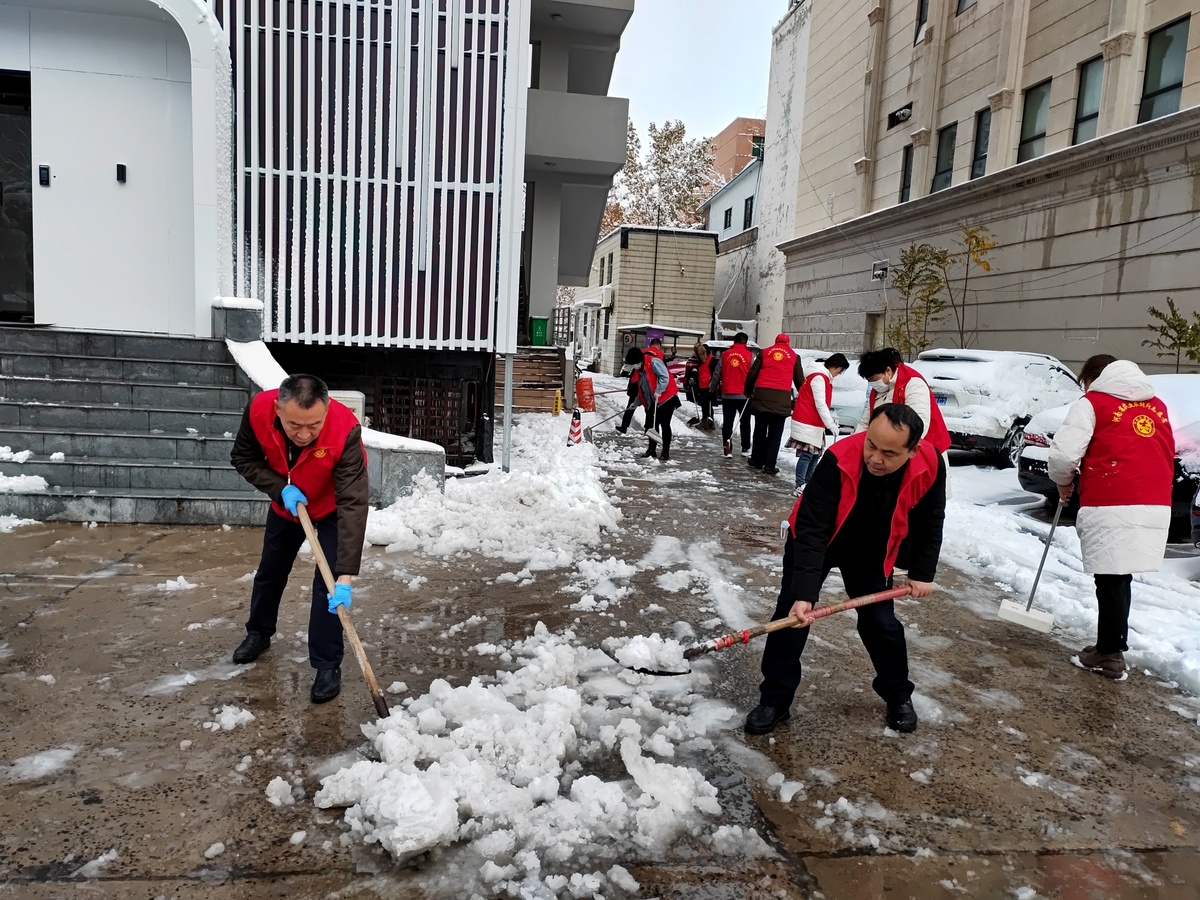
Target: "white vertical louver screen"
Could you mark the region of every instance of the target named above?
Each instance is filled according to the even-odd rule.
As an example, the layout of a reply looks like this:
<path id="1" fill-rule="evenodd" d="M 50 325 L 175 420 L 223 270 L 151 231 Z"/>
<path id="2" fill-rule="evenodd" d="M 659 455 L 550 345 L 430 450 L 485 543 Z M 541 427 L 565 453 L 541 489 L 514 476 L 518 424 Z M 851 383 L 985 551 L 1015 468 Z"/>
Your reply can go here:
<path id="1" fill-rule="evenodd" d="M 208 0 L 229 38 L 233 66 L 236 179 L 235 282 L 242 295 L 263 299 L 267 340 L 420 348 L 489 349 L 492 345 L 499 237 L 501 129 L 505 49 L 509 36 L 506 0 Z"/>

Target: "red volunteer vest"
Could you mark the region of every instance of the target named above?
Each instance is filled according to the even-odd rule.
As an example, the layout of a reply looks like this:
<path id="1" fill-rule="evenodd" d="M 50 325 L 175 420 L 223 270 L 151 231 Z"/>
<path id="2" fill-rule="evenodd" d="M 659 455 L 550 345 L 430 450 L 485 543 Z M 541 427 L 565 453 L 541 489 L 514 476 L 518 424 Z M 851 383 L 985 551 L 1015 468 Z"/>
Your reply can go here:
<path id="1" fill-rule="evenodd" d="M 796 355 L 789 346 L 782 344 L 775 344 L 763 351 L 761 365 L 755 387 L 790 391 L 793 385 L 793 378 Z"/>
<path id="2" fill-rule="evenodd" d="M 352 410 L 331 398 L 325 422 L 317 439 L 302 450 L 290 472 L 290 481 L 306 495 L 309 516 L 315 521 L 336 512 L 336 501 L 334 492 L 333 469 L 342 454 L 350 431 L 359 424 Z M 270 468 L 285 477 L 289 476 L 287 461 L 286 436 L 275 424 L 277 418 L 275 404 L 279 391 L 275 389 L 259 393 L 251 402 L 250 423 Z M 279 503 L 271 502 L 276 514 L 291 521 L 299 521 Z"/>
<path id="3" fill-rule="evenodd" d="M 643 365 L 643 371 L 647 380 L 647 385 L 650 391 L 650 395 L 653 399 L 657 386 L 657 378 L 652 366 L 652 357 L 649 356 L 645 358 Z M 662 396 L 657 402 L 661 404 L 667 401 L 678 393 L 678 387 L 674 379 L 668 371 L 667 385 Z"/>
<path id="4" fill-rule="evenodd" d="M 951 444 L 949 433 L 935 398 L 930 391 L 930 421 L 924 437 L 939 453 L 946 452 Z M 891 402 L 903 404 L 906 386 L 913 377 L 924 382 L 924 378 L 915 370 L 901 362 L 895 376 L 895 384 Z M 874 412 L 877 395 L 872 390 L 869 403 L 871 412 Z"/>
<path id="5" fill-rule="evenodd" d="M 698 380 L 700 388 L 706 390 L 710 387 L 712 378 L 712 369 L 714 362 L 713 358 L 709 356 L 699 363 L 698 370 Z"/>
<path id="6" fill-rule="evenodd" d="M 904 473 L 892 521 L 884 564 L 884 576 L 891 576 L 901 543 L 908 534 L 909 525 L 908 517 L 912 509 L 934 484 L 938 473 L 938 453 L 926 440 L 918 443 L 918 452 L 908 463 Z M 866 438 L 864 431 L 835 442 L 828 450 L 837 459 L 841 477 L 841 492 L 834 530 L 830 539 L 831 544 L 854 506 L 864 466 L 863 451 Z M 796 535 L 796 519 L 804 495 L 796 501 L 788 521 L 793 539 Z"/>
<path id="7" fill-rule="evenodd" d="M 792 418 L 802 424 L 824 428 L 824 423 L 819 416 L 813 395 L 811 383 L 815 378 L 822 378 L 825 383 L 824 389 L 825 393 L 826 406 L 830 407 L 832 403 L 832 382 L 828 375 L 827 370 L 821 370 L 810 375 L 806 378 L 801 388 L 794 407 Z"/>
<path id="8" fill-rule="evenodd" d="M 734 344 L 723 352 L 721 362 L 722 369 L 721 378 L 721 389 L 723 395 L 739 395 L 744 394 L 747 376 L 753 361 L 751 352 L 746 344 Z"/>
<path id="9" fill-rule="evenodd" d="M 656 356 L 661 360 L 665 360 L 665 356 L 664 352 L 660 346 L 648 346 L 644 353 Z"/>
<path id="10" fill-rule="evenodd" d="M 1167 408 L 1157 397 L 1143 401 L 1125 401 L 1103 392 L 1090 392 L 1084 395 L 1094 409 L 1096 421 L 1094 433 L 1080 467 L 1080 505 L 1093 507 L 1137 505 L 1171 506 L 1173 488 L 1175 445 Z"/>

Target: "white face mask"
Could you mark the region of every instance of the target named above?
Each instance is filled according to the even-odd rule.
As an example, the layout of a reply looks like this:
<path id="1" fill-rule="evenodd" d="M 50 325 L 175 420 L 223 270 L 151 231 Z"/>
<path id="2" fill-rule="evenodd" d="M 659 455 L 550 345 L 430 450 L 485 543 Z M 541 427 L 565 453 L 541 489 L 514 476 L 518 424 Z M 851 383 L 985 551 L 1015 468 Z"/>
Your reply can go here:
<path id="1" fill-rule="evenodd" d="M 872 391 L 877 394 L 884 394 L 889 389 L 890 385 L 881 379 L 881 380 L 870 382 L 869 386 Z"/>

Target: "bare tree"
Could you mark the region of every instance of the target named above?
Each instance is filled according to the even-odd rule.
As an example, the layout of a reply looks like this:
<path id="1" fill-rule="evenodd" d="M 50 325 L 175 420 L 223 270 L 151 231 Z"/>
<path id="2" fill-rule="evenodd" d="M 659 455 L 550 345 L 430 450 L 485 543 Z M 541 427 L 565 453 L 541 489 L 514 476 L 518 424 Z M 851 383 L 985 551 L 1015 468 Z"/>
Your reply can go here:
<path id="1" fill-rule="evenodd" d="M 998 246 L 987 226 L 970 226 L 960 222 L 955 251 L 941 251 L 935 262 L 945 294 L 946 307 L 950 310 L 955 324 L 959 348 L 965 348 L 974 343 L 978 335 L 977 297 L 968 289 L 973 269 L 986 273 L 991 271 L 990 252 Z"/>

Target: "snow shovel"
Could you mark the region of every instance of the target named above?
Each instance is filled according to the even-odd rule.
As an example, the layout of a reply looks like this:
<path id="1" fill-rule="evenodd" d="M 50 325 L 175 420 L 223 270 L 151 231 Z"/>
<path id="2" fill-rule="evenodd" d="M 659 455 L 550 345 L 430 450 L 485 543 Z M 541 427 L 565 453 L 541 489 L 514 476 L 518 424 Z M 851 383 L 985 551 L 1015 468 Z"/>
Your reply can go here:
<path id="1" fill-rule="evenodd" d="M 346 638 L 361 669 L 376 710 L 381 718 L 388 718 L 390 712 L 359 639 L 347 609 L 344 605 L 338 605 L 337 614 Z M 335 594 L 335 579 L 322 549 L 305 504 L 297 503 L 297 514 L 306 535 L 329 594 Z"/>
<path id="2" fill-rule="evenodd" d="M 1021 625 L 1042 633 L 1050 633 L 1054 623 L 1054 615 L 1041 611 L 1033 611 L 1031 608 L 1057 524 L 1065 503 L 1060 499 L 1058 503 L 1027 604 L 1023 608 L 1019 603 L 1009 600 L 1002 601 L 998 614 L 999 619 Z"/>
<path id="3" fill-rule="evenodd" d="M 594 429 L 624 414 L 637 405 L 636 399 L 630 401 L 627 407 L 607 417 L 594 425 L 584 427 L 582 433 L 585 440 L 590 443 L 594 443 Z"/>
<path id="4" fill-rule="evenodd" d="M 725 649 L 736 644 L 748 643 L 752 638 L 797 625 L 800 621 L 799 617 L 791 616 L 694 644 L 683 651 L 683 659 L 689 662 L 709 653 Z M 846 610 L 902 597 L 911 593 L 911 587 L 903 586 L 843 601 L 811 610 L 808 616 L 809 622 Z M 688 671 L 658 671 L 636 668 L 639 673 L 655 675 L 673 675 L 688 674 Z"/>
<path id="5" fill-rule="evenodd" d="M 651 426 L 647 431 L 647 435 L 651 442 L 658 444 L 662 443 L 662 437 L 658 428 L 657 417 L 659 404 L 656 400 L 655 402 L 651 417 Z"/>

